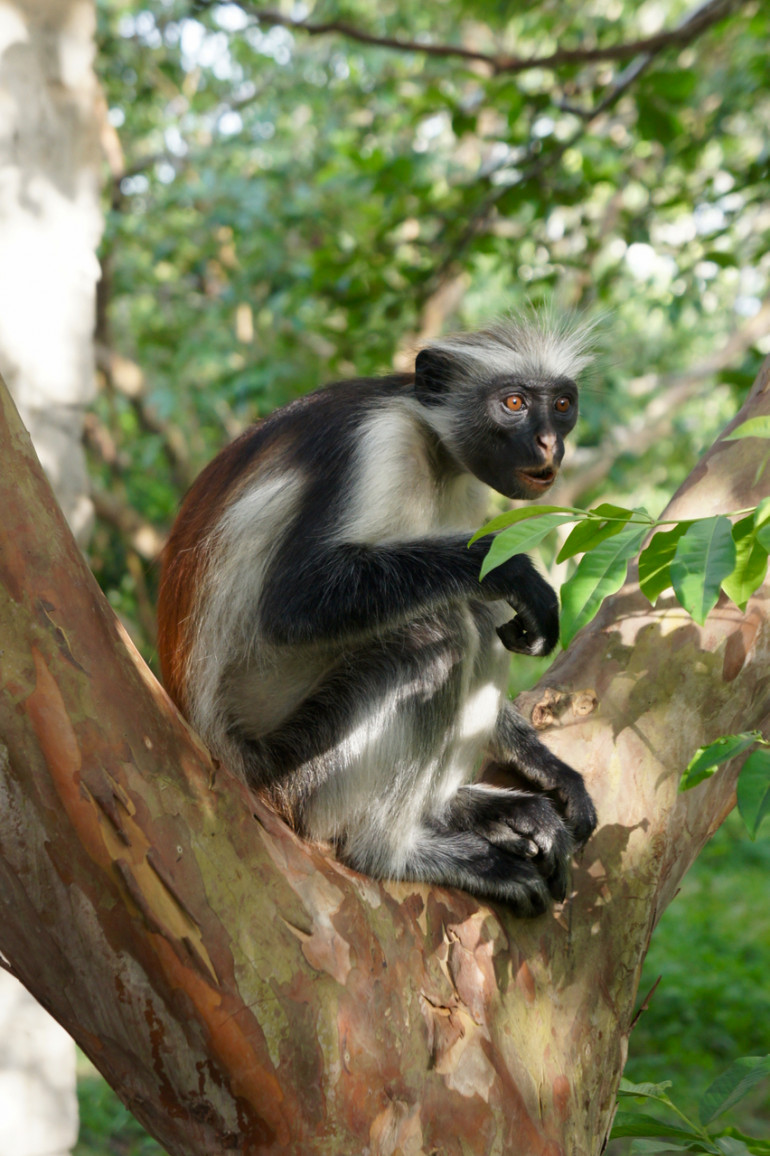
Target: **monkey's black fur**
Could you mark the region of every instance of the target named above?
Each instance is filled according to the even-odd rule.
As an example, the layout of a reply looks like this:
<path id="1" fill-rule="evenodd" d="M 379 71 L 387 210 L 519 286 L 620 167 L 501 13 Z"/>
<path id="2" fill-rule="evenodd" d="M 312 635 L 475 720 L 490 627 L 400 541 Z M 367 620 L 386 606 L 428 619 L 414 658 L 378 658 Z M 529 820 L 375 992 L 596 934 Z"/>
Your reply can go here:
<path id="1" fill-rule="evenodd" d="M 168 688 L 218 756 L 268 798 L 302 833 L 333 843 L 341 859 L 372 875 L 445 883 L 505 901 L 522 914 L 535 914 L 566 893 L 568 857 L 588 838 L 597 820 L 580 775 L 554 756 L 506 700 L 506 648 L 530 654 L 548 654 L 558 639 L 557 597 L 526 556 L 518 555 L 478 580 L 489 540 L 466 545 L 485 513 L 486 485 L 515 498 L 539 496 L 552 483 L 577 414 L 576 373 L 587 360 L 580 335 L 520 324 L 451 340 L 418 355 L 415 374 L 339 383 L 284 408 L 244 435 L 206 469 L 187 497 L 165 556 L 160 605 L 160 649 Z M 506 789 L 472 782 L 483 757 L 515 773 L 523 789 Z"/>

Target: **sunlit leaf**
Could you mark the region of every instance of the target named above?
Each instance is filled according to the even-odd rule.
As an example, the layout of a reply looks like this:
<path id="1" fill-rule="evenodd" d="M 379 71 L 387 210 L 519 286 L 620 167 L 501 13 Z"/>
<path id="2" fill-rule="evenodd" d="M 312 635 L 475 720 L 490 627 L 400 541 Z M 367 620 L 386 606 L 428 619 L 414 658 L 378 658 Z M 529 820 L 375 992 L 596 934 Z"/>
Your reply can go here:
<path id="1" fill-rule="evenodd" d="M 670 564 L 674 557 L 679 540 L 691 525 L 693 521 L 682 521 L 671 529 L 657 531 L 641 553 L 639 559 L 639 584 L 644 595 L 654 605 L 662 592 L 671 586 Z"/>
<path id="2" fill-rule="evenodd" d="M 763 499 L 758 505 L 754 514 L 754 522 L 756 529 L 770 523 L 770 496 Z"/>
<path id="3" fill-rule="evenodd" d="M 729 519 L 721 515 L 693 522 L 678 542 L 675 555 L 670 565 L 671 581 L 678 600 L 698 624 L 702 625 L 718 599 L 722 581 L 734 570 L 736 558 L 736 549 L 732 537 L 732 527 Z"/>
<path id="4" fill-rule="evenodd" d="M 750 419 L 742 423 L 734 430 L 729 434 L 724 436 L 724 440 L 739 440 L 743 438 L 750 437 L 770 438 L 770 416 L 766 415 L 762 415 Z"/>
<path id="5" fill-rule="evenodd" d="M 544 537 L 559 525 L 572 520 L 573 514 L 546 513 L 533 520 L 518 523 L 499 533 L 493 540 L 482 565 L 480 574 L 481 578 L 515 554 L 527 553 L 540 543 Z"/>
<path id="6" fill-rule="evenodd" d="M 578 523 L 570 533 L 558 555 L 557 562 L 562 562 L 579 553 L 583 553 L 594 548 L 602 541 L 620 532 L 633 514 L 631 510 L 605 503 L 590 511 L 593 516 Z"/>
<path id="7" fill-rule="evenodd" d="M 745 610 L 749 598 L 763 583 L 767 575 L 768 557 L 768 550 L 757 540 L 754 515 L 752 514 L 733 524 L 732 535 L 736 548 L 736 562 L 735 569 L 722 583 L 722 590 L 741 610 Z"/>
<path id="8" fill-rule="evenodd" d="M 770 554 L 770 498 L 765 498 L 758 506 L 754 516 L 755 534 L 757 540 Z"/>
<path id="9" fill-rule="evenodd" d="M 575 508 L 549 505 L 534 505 L 511 510 L 499 515 L 487 523 L 476 532 L 470 540 L 470 544 L 491 533 L 496 533 L 522 521 L 549 515 L 554 513 L 569 514 L 563 521 L 568 521 L 587 516 L 585 512 Z"/>
<path id="10" fill-rule="evenodd" d="M 627 525 L 621 532 L 601 543 L 592 551 L 584 555 L 574 574 L 564 585 L 561 592 L 562 602 L 561 633 L 562 644 L 566 646 L 576 633 L 594 617 L 605 598 L 620 589 L 625 579 L 629 559 L 634 556 L 648 530 L 649 526 Z"/>
<path id="11" fill-rule="evenodd" d="M 737 788 L 738 809 L 752 839 L 755 838 L 762 821 L 770 811 L 770 748 L 763 746 L 754 751 L 746 760 L 739 776 Z"/>
<path id="12" fill-rule="evenodd" d="M 680 791 L 689 790 L 713 774 L 720 765 L 748 749 L 755 744 L 760 736 L 756 733 L 741 733 L 721 737 L 710 744 L 699 749 L 683 773 L 679 786 Z"/>
<path id="13" fill-rule="evenodd" d="M 667 1101 L 666 1091 L 672 1086 L 672 1081 L 668 1080 L 658 1083 L 642 1082 L 644 1083 L 634 1083 L 623 1076 L 620 1082 L 618 1093 L 619 1097 L 625 1095 L 658 1099 L 664 1098 Z"/>

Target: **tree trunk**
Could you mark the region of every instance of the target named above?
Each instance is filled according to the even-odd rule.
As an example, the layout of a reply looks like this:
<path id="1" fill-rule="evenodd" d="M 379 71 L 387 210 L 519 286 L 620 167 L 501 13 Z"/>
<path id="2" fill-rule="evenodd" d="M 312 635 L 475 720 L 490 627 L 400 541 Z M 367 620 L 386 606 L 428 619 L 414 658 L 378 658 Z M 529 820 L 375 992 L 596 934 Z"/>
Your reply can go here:
<path id="1" fill-rule="evenodd" d="M 102 231 L 101 190 L 102 154 L 99 135 L 100 96 L 93 67 L 96 16 L 93 0 L 0 0 L 0 269 L 0 370 L 7 380 L 70 525 L 83 544 L 94 520 L 82 446 L 83 412 L 94 396 L 93 339 L 96 285 L 100 274 L 96 251 Z"/>
<path id="2" fill-rule="evenodd" d="M 2 533 L 0 639 L 1 716 L 0 947 L 17 975 L 71 1032 L 136 1115 L 173 1155 L 202 1156 L 231 1151 L 309 1156 L 460 1156 L 598 1154 L 611 1124 L 643 957 L 655 923 L 697 852 L 733 805 L 736 769 L 730 766 L 686 796 L 677 796 L 677 776 L 697 747 L 725 732 L 761 726 L 769 710 L 767 597 L 756 596 L 744 616 L 723 599 L 701 629 L 671 600 L 652 611 L 630 581 L 525 699 L 537 724 L 554 723 L 545 738 L 585 773 L 602 821 L 573 875 L 573 894 L 554 914 L 525 922 L 460 892 L 420 885 L 379 883 L 358 876 L 295 837 L 207 756 L 135 653 L 82 563 L 6 398 L 0 419 Z M 670 508 L 679 516 L 733 510 L 760 498 L 755 480 L 764 442 L 717 442 Z M 770 412 L 767 366 L 737 420 Z"/>
<path id="3" fill-rule="evenodd" d="M 96 283 L 99 273 L 95 250 L 101 233 L 100 180 L 101 157 L 97 123 L 98 91 L 93 68 L 95 16 L 93 0 L 0 0 L 0 353 L 0 370 L 6 375 L 62 507 L 81 544 L 86 542 L 94 518 L 82 446 L 83 414 L 93 395 L 93 334 Z M 0 1152 L 20 1156 L 63 1156 L 77 1140 L 78 1124 L 74 1042 L 9 974 L 0 975 L 0 1017 L 4 1030 L 0 1043 Z"/>

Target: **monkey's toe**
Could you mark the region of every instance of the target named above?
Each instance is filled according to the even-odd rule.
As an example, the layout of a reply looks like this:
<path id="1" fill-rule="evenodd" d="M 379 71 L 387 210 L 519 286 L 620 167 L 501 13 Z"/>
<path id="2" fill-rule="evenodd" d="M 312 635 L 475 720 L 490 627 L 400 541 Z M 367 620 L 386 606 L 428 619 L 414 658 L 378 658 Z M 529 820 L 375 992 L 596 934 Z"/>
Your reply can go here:
<path id="1" fill-rule="evenodd" d="M 550 800 L 541 796 L 515 795 L 507 799 L 495 822 L 486 833 L 490 841 L 530 860 L 546 881 L 560 873 L 559 866 L 569 861 L 574 845 L 571 834 Z"/>

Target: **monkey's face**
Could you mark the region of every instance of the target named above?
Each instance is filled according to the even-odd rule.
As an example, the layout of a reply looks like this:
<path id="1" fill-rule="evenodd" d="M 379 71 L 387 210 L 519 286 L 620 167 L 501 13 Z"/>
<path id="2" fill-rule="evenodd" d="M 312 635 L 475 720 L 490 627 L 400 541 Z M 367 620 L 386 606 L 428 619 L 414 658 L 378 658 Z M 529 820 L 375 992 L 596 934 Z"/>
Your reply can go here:
<path id="1" fill-rule="evenodd" d="M 578 411 L 578 392 L 574 383 L 566 377 L 553 380 L 529 381 L 509 380 L 490 386 L 484 399 L 483 413 L 477 405 L 474 415 L 466 413 L 464 423 L 456 427 L 460 460 L 468 469 L 498 492 L 515 499 L 536 499 L 545 493 L 555 481 L 564 453 L 564 440 L 576 423 Z"/>

